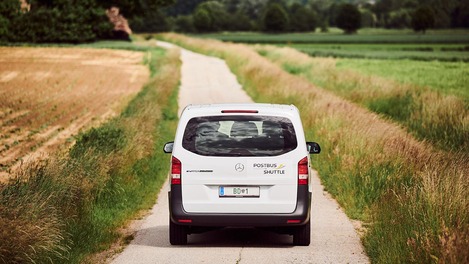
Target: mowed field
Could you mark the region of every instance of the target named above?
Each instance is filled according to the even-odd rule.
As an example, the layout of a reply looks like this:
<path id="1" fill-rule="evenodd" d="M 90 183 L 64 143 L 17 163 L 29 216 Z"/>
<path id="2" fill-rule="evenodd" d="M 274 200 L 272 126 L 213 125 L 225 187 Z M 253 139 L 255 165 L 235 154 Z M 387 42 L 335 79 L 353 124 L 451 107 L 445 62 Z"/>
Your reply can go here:
<path id="1" fill-rule="evenodd" d="M 10 173 L 25 161 L 44 156 L 61 146 L 69 145 L 80 130 L 86 128 L 118 113 L 128 100 L 139 91 L 147 80 L 149 75 L 147 67 L 142 64 L 144 53 L 118 50 L 106 50 L 67 48 L 44 48 L 0 47 L 0 181 L 6 179 Z"/>

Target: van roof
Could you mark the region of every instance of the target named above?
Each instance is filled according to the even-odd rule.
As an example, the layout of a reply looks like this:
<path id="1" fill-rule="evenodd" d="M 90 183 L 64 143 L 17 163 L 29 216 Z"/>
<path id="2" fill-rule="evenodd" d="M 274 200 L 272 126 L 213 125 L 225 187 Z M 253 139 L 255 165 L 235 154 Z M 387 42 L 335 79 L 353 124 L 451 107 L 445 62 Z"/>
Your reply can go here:
<path id="1" fill-rule="evenodd" d="M 237 103 L 235 104 L 209 104 L 187 105 L 183 112 L 183 115 L 198 116 L 207 116 L 227 114 L 227 115 L 232 114 L 249 114 L 270 115 L 289 116 L 298 115 L 299 113 L 298 109 L 294 105 L 276 104 L 254 103 Z"/>

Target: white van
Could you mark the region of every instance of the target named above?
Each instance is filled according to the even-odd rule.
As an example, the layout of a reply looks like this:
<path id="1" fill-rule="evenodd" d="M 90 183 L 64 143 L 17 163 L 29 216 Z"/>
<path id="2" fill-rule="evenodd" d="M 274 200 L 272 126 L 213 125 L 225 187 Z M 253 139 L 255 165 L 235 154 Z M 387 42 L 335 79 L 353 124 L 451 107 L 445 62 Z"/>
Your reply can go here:
<path id="1" fill-rule="evenodd" d="M 187 235 L 222 227 L 253 227 L 266 228 L 292 235 L 294 245 L 310 245 L 310 215 L 311 197 L 310 164 L 309 153 L 316 154 L 320 152 L 320 146 L 314 142 L 306 142 L 298 109 L 292 105 L 260 104 L 213 104 L 211 105 L 191 105 L 185 108 L 181 115 L 174 142 L 165 143 L 164 152 L 172 153 L 171 170 L 171 189 L 169 193 L 170 225 L 169 232 L 171 245 L 187 245 Z"/>

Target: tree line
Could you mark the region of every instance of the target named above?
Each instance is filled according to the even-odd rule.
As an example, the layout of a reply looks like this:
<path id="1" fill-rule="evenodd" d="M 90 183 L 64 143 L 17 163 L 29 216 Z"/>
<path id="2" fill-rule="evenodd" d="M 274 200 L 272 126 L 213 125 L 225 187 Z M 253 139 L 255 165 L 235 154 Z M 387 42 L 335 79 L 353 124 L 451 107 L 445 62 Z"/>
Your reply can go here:
<path id="1" fill-rule="evenodd" d="M 90 42 L 102 39 L 113 39 L 117 35 L 113 31 L 114 26 L 109 20 L 106 14 L 106 10 L 114 6 L 119 7 L 128 18 L 132 20 L 134 24 L 144 26 L 147 17 L 152 17 L 154 13 L 162 7 L 168 5 L 173 4 L 175 0 L 141 0 L 137 1 L 129 0 L 24 0 L 23 2 L 29 6 L 25 9 L 20 0 L 0 0 L 0 41 L 5 42 L 51 43 L 77 43 Z"/>
<path id="2" fill-rule="evenodd" d="M 362 27 L 391 28 L 412 28 L 417 31 L 424 31 L 429 28 L 469 28 L 469 1 L 465 0 L 378 0 L 374 1 L 362 0 L 212 0 L 179 0 L 173 5 L 165 8 L 167 30 L 183 32 L 243 31 L 290 32 L 313 31 L 318 28 L 323 31 L 327 31 L 329 27 L 339 27 L 347 33 L 351 33 Z"/>
<path id="3" fill-rule="evenodd" d="M 416 31 L 424 31 L 429 28 L 469 28 L 469 1 L 465 0 L 286 0 L 105 0 L 25 0 L 31 7 L 27 10 L 22 9 L 20 0 L 0 0 L 0 42 L 33 42 L 37 43 L 54 42 L 78 43 L 113 38 L 113 27 L 106 15 L 105 10 L 113 6 L 117 6 L 128 20 L 131 29 L 135 32 L 151 32 L 172 31 L 188 33 L 227 31 L 302 32 L 312 32 L 319 28 L 322 31 L 327 31 L 329 27 L 338 27 L 351 34 L 361 27 L 394 28 L 412 28 Z"/>

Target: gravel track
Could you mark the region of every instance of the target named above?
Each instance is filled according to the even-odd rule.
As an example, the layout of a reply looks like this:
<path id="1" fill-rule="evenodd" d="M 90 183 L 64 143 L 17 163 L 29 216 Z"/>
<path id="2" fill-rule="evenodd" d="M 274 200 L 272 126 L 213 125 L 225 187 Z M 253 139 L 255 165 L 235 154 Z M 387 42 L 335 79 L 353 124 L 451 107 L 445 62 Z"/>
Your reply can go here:
<path id="1" fill-rule="evenodd" d="M 169 187 L 167 182 L 163 187 L 156 203 L 147 217 L 136 224 L 138 226 L 135 238 L 120 255 L 116 256 L 112 263 L 244 263 L 369 263 L 369 259 L 365 254 L 358 235 L 352 223 L 340 208 L 336 201 L 329 196 L 324 190 L 317 175 L 312 175 L 313 193 L 311 228 L 311 243 L 309 247 L 292 246 L 292 237 L 287 235 L 280 235 L 260 230 L 244 229 L 228 229 L 188 236 L 188 246 L 171 246 L 169 242 L 168 227 L 169 218 L 167 194 Z M 182 77 L 179 98 L 179 113 L 187 104 L 204 103 L 244 102 L 248 103 L 252 101 L 239 84 L 223 60 L 198 54 L 182 49 L 181 53 L 182 65 Z M 174 47 L 168 43 L 158 42 L 159 45 L 168 48 Z"/>

